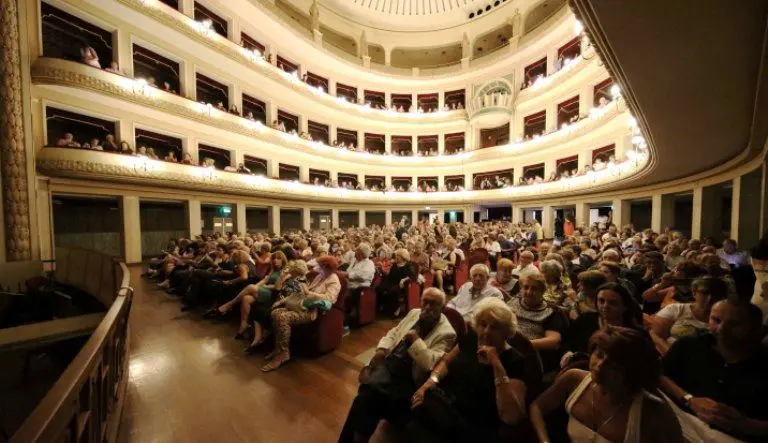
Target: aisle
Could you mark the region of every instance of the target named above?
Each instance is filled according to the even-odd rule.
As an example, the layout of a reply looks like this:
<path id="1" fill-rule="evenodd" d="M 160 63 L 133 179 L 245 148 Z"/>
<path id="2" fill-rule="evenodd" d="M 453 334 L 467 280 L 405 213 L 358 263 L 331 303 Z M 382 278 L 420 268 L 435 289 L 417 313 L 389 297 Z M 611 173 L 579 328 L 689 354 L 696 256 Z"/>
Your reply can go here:
<path id="1" fill-rule="evenodd" d="M 185 442 L 335 442 L 357 388 L 357 377 L 361 365 L 356 357 L 370 349 L 394 322 L 381 321 L 345 336 L 341 347 L 334 352 L 315 359 L 300 358 L 276 371 L 265 374 L 259 370 L 265 362 L 263 355 L 249 357 L 244 354 L 244 344 L 233 339 L 237 327 L 233 322 L 219 323 L 200 319 L 199 315 L 180 313 L 178 302 L 140 277 L 139 267 L 132 267 L 132 281 L 136 289 L 131 319 L 128 393 L 118 439 L 118 443 Z"/>

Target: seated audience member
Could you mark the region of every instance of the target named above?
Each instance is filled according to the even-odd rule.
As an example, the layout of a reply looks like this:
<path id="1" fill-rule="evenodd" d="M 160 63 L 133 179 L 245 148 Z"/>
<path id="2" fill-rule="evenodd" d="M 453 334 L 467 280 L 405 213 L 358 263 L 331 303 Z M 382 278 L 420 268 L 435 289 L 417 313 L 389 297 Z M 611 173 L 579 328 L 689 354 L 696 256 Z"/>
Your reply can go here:
<path id="1" fill-rule="evenodd" d="M 680 443 L 684 441 L 681 429 L 673 410 L 661 399 L 652 394 L 658 386 L 661 370 L 658 354 L 646 332 L 620 327 L 611 326 L 594 335 L 590 340 L 589 370 L 573 369 L 569 370 L 556 379 L 553 385 L 538 397 L 529 408 L 532 421 L 540 442 L 550 442 L 549 433 L 544 419 L 545 415 L 563 406 L 568 414 L 567 434 L 572 443 L 601 442 L 649 443 L 658 442 Z"/>
<path id="2" fill-rule="evenodd" d="M 282 252 L 278 251 L 271 255 L 271 268 L 267 275 L 255 284 L 250 284 L 244 287 L 234 298 L 219 306 L 211 309 L 204 315 L 209 318 L 222 317 L 238 303 L 240 303 L 241 312 L 240 321 L 240 326 L 237 338 L 241 338 L 248 327 L 248 322 L 251 306 L 254 302 L 258 305 L 270 306 L 274 303 L 272 290 L 279 291 L 282 287 L 283 282 L 289 277 L 286 266 L 287 262 L 285 255 Z M 259 324 L 254 331 L 256 338 L 261 338 L 260 330 Z"/>
<path id="3" fill-rule="evenodd" d="M 472 266 L 470 270 L 470 280 L 462 285 L 459 289 L 456 296 L 448 303 L 448 307 L 452 308 L 459 312 L 466 321 L 471 321 L 474 316 L 474 312 L 479 302 L 486 298 L 494 298 L 503 299 L 503 295 L 498 289 L 493 286 L 488 284 L 489 276 L 489 269 L 485 264 L 479 263 Z"/>
<path id="4" fill-rule="evenodd" d="M 105 142 L 102 146 L 104 151 L 111 152 L 118 152 L 120 149 L 117 144 L 116 142 L 113 134 L 107 134 L 105 138 Z"/>
<path id="5" fill-rule="evenodd" d="M 652 323 L 651 336 L 661 352 L 665 353 L 674 342 L 678 338 L 707 330 L 711 308 L 716 303 L 726 298 L 728 294 L 728 287 L 721 279 L 710 277 L 702 277 L 694 280 L 691 285 L 694 302 L 688 303 L 671 303 L 659 311 L 653 318 Z"/>
<path id="6" fill-rule="evenodd" d="M 519 280 L 513 276 L 514 263 L 506 257 L 498 261 L 497 270 L 490 282 L 490 285 L 498 289 L 502 294 L 506 303 L 514 296 L 518 294 L 519 290 Z"/>
<path id="7" fill-rule="evenodd" d="M 547 305 L 543 297 L 546 289 L 546 283 L 542 274 L 528 274 L 520 280 L 520 292 L 519 297 L 513 298 L 508 304 L 518 320 L 520 333 L 528 339 L 541 356 L 545 372 L 555 371 L 559 367 L 559 357 L 562 340 L 562 335 L 567 327 L 565 314 L 561 314 L 558 310 Z"/>
<path id="8" fill-rule="evenodd" d="M 722 261 L 726 263 L 732 268 L 738 268 L 744 266 L 749 265 L 749 255 L 744 251 L 739 250 L 736 240 L 730 239 L 725 239 L 722 244 L 722 249 L 717 251 L 717 255 Z"/>
<path id="9" fill-rule="evenodd" d="M 667 269 L 674 269 L 678 265 L 684 261 L 684 259 L 681 254 L 681 247 L 677 244 L 673 243 L 668 245 L 664 259 L 664 263 Z"/>
<path id="10" fill-rule="evenodd" d="M 243 174 L 250 174 L 251 172 L 252 171 L 248 168 L 242 163 L 238 163 L 237 168 L 237 172 Z"/>
<path id="11" fill-rule="evenodd" d="M 147 157 L 154 160 L 159 160 L 159 158 L 156 153 L 155 154 L 154 148 L 151 147 L 147 149 Z"/>
<path id="12" fill-rule="evenodd" d="M 563 308 L 567 302 L 573 298 L 573 290 L 563 283 L 563 274 L 564 270 L 562 265 L 557 260 L 546 260 L 540 264 L 541 273 L 545 279 L 547 287 L 544 296 L 545 302 L 552 307 Z"/>
<path id="13" fill-rule="evenodd" d="M 495 441 L 501 424 L 516 425 L 526 420 L 526 376 L 523 356 L 507 343 L 517 332 L 515 316 L 501 300 L 488 297 L 478 304 L 469 329 L 460 342 L 437 364 L 430 377 L 413 395 L 411 419 L 407 427 L 409 441 L 428 442 L 475 442 Z"/>
<path id="14" fill-rule="evenodd" d="M 575 302 L 570 309 L 569 316 L 571 320 L 576 320 L 583 314 L 590 312 L 597 312 L 597 295 L 600 286 L 607 282 L 605 275 L 599 271 L 593 270 L 579 272 L 577 279 L 577 294 Z"/>
<path id="15" fill-rule="evenodd" d="M 382 268 L 383 277 L 380 284 L 376 289 L 378 303 L 384 307 L 384 312 L 398 316 L 401 312 L 405 312 L 403 296 L 405 286 L 411 281 L 417 281 L 417 275 L 414 265 L 410 260 L 410 253 L 405 249 L 402 248 L 395 251 L 395 263 L 387 268 L 389 269 Z"/>
<path id="16" fill-rule="evenodd" d="M 101 65 L 100 64 L 98 55 L 95 49 L 89 46 L 81 47 L 80 53 L 81 57 L 81 61 L 86 64 L 96 68 L 101 69 Z"/>
<path id="17" fill-rule="evenodd" d="M 120 154 L 129 155 L 135 155 L 134 151 L 131 147 L 128 142 L 124 141 L 121 141 L 120 144 L 119 152 Z"/>
<path id="18" fill-rule="evenodd" d="M 360 243 L 354 251 L 354 255 L 346 271 L 348 280 L 348 289 L 347 298 L 345 302 L 350 316 L 355 318 L 356 314 L 356 307 L 360 296 L 360 292 L 362 288 L 370 287 L 375 275 L 375 266 L 373 262 L 370 258 L 371 250 L 370 246 L 366 243 Z"/>
<path id="19" fill-rule="evenodd" d="M 57 140 L 56 146 L 59 147 L 80 147 L 80 145 L 76 142 L 74 140 L 73 134 L 69 133 L 65 133 L 62 137 Z"/>
<path id="20" fill-rule="evenodd" d="M 682 408 L 678 413 L 687 438 L 691 441 L 733 442 L 738 441 L 758 442 L 768 440 L 768 408 L 765 403 L 768 393 L 768 354 L 761 341 L 764 335 L 760 309 L 748 303 L 737 303 L 721 300 L 711 308 L 708 332 L 679 338 L 671 347 L 663 359 L 664 373 L 662 380 L 662 390 Z"/>
<path id="21" fill-rule="evenodd" d="M 445 240 L 445 250 L 436 257 L 431 260 L 434 274 L 435 286 L 444 291 L 446 285 L 444 286 L 445 280 L 455 278 L 455 269 L 459 264 L 463 257 L 463 251 L 459 254 L 460 249 L 457 248 L 456 240 L 452 239 Z"/>
<path id="22" fill-rule="evenodd" d="M 339 439 L 340 443 L 368 441 L 373 434 L 380 420 L 385 418 L 392 424 L 401 424 L 407 418 L 414 392 L 424 381 L 436 365 L 453 346 L 456 339 L 456 334 L 447 318 L 442 313 L 445 302 L 445 294 L 435 288 L 427 288 L 421 297 L 421 308 L 412 310 L 380 340 L 376 348 L 376 353 L 366 367 L 360 372 L 360 387 L 350 409 Z"/>
<path id="23" fill-rule="evenodd" d="M 117 61 L 112 61 L 109 66 L 110 67 L 105 68 L 105 71 L 120 75 L 121 75 L 121 73 L 119 69 L 119 65 Z"/>
<path id="24" fill-rule="evenodd" d="M 620 265 L 616 262 L 603 260 L 598 265 L 598 270 L 606 276 L 607 281 L 621 284 L 631 294 L 634 299 L 638 300 L 638 294 L 635 285 L 627 279 L 620 276 L 622 269 Z"/>
<path id="25" fill-rule="evenodd" d="M 316 319 L 320 311 L 328 311 L 338 298 L 341 287 L 341 283 L 337 274 L 338 262 L 335 257 L 325 256 L 317 259 L 319 267 L 319 273 L 309 285 L 301 285 L 301 291 L 304 297 L 300 310 L 295 310 L 284 307 L 274 309 L 271 314 L 272 325 L 275 336 L 275 350 L 267 356 L 268 363 L 262 367 L 262 371 L 267 372 L 278 368 L 290 360 L 290 352 L 289 345 L 292 326 L 310 323 Z"/>
<path id="26" fill-rule="evenodd" d="M 176 159 L 175 152 L 173 151 L 168 151 L 168 152 L 164 158 L 162 159 L 167 162 L 178 163 L 178 160 Z"/>
<path id="27" fill-rule="evenodd" d="M 640 308 L 624 287 L 616 283 L 605 283 L 598 288 L 596 300 L 597 312 L 587 312 L 581 315 L 571 324 L 566 333 L 563 347 L 567 352 L 561 360 L 562 367 L 588 357 L 590 337 L 596 332 L 605 330 L 608 326 L 619 326 L 639 330 L 643 329 Z"/>
<path id="28" fill-rule="evenodd" d="M 93 150 L 102 151 L 104 150 L 99 139 L 97 138 L 92 138 L 89 144 L 88 145 L 89 148 Z"/>
<path id="29" fill-rule="evenodd" d="M 531 274 L 539 274 L 538 268 L 533 264 L 535 259 L 533 252 L 529 251 L 524 251 L 520 253 L 518 266 L 513 270 L 513 274 L 520 280 L 524 277 Z"/>
<path id="30" fill-rule="evenodd" d="M 187 165 L 193 165 L 194 163 L 192 157 L 190 153 L 184 153 L 183 158 L 181 163 Z"/>
<path id="31" fill-rule="evenodd" d="M 700 266 L 691 262 L 686 261 L 677 266 L 674 270 L 669 272 L 664 275 L 659 283 L 646 290 L 642 295 L 643 302 L 646 312 L 655 312 L 659 309 L 676 302 L 689 303 L 694 301 L 691 291 L 691 283 L 693 279 L 704 274 L 704 269 Z M 656 307 L 651 310 L 648 309 L 649 305 Z"/>

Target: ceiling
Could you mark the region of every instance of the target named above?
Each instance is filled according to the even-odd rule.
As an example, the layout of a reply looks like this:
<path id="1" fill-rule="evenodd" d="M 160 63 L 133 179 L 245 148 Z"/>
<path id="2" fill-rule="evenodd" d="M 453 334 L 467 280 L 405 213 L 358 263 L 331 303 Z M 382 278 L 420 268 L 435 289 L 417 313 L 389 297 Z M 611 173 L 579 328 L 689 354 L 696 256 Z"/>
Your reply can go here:
<path id="1" fill-rule="evenodd" d="M 323 6 L 353 21 L 372 28 L 387 30 L 428 31 L 448 28 L 467 23 L 470 19 L 484 16 L 493 12 L 511 0 L 318 0 Z"/>
<path id="2" fill-rule="evenodd" d="M 768 2 L 764 0 L 725 1 L 721 0 L 652 0 L 628 2 L 612 0 L 570 0 L 571 7 L 584 24 L 609 70 L 621 86 L 624 95 L 642 127 L 654 154 L 652 168 L 641 182 L 650 183 L 687 176 L 714 168 L 745 153 L 743 162 L 760 153 L 765 144 L 768 131 L 768 77 L 761 66 L 765 61 L 764 47 Z"/>

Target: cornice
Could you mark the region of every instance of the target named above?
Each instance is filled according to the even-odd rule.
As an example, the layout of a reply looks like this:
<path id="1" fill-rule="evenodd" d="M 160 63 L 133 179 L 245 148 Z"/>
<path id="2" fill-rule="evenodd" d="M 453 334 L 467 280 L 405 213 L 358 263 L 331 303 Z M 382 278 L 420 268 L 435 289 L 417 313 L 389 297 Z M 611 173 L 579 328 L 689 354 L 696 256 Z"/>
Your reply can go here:
<path id="1" fill-rule="evenodd" d="M 210 192 L 279 198 L 287 200 L 315 201 L 389 205 L 428 204 L 462 204 L 482 202 L 506 202 L 537 197 L 554 198 L 588 193 L 624 185 L 632 181 L 638 172 L 644 168 L 645 160 L 640 158 L 638 162 L 626 162 L 610 170 L 605 170 L 591 175 L 535 185 L 510 187 L 496 190 L 424 193 L 420 192 L 385 192 L 359 191 L 315 186 L 194 166 L 190 166 L 83 149 L 45 147 L 39 152 L 36 164 L 38 172 L 52 176 L 98 181 L 128 183 L 137 187 L 154 186 L 192 191 L 203 189 Z"/>

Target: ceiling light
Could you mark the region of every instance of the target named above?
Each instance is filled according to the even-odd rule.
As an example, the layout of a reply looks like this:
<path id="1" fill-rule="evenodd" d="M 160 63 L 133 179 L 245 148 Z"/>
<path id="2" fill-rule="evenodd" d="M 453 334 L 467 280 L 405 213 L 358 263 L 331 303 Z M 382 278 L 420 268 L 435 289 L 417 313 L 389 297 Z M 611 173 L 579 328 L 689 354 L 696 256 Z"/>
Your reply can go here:
<path id="1" fill-rule="evenodd" d="M 578 20 L 576 20 L 574 24 L 574 31 L 576 34 L 580 34 L 583 32 L 584 28 L 582 23 Z"/>

